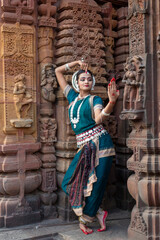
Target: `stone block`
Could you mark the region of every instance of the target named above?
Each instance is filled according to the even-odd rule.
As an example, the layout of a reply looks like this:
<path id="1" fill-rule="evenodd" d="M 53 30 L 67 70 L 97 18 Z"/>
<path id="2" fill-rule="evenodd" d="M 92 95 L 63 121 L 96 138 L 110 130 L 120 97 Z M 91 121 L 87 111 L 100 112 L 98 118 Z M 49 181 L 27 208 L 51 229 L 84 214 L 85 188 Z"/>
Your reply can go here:
<path id="1" fill-rule="evenodd" d="M 40 187 L 41 190 L 45 192 L 51 192 L 56 190 L 57 189 L 56 178 L 56 169 L 54 168 L 48 168 L 46 169 L 41 169 L 42 177 L 42 183 Z"/>
<path id="2" fill-rule="evenodd" d="M 5 195 L 7 194 L 8 195 L 14 196 L 20 193 L 21 179 L 19 174 L 17 173 L 11 173 L 7 174 L 7 177 L 6 174 L 0 174 L 0 194 Z M 30 193 L 37 189 L 41 183 L 41 173 L 38 171 L 29 171 L 25 173 L 24 188 L 24 192 L 26 193 Z"/>
<path id="3" fill-rule="evenodd" d="M 58 217 L 57 208 L 56 207 L 51 205 L 50 207 L 50 205 L 48 206 L 49 205 L 45 206 L 47 205 L 42 205 L 41 208 L 41 212 L 42 210 L 41 214 L 43 219 L 54 219 Z"/>
<path id="4" fill-rule="evenodd" d="M 61 188 L 62 180 L 63 182 L 64 174 L 62 173 L 58 173 L 57 171 L 57 186 Z"/>
<path id="5" fill-rule="evenodd" d="M 40 204 L 39 197 L 35 195 L 28 195 L 25 199 L 22 205 L 19 204 L 19 197 L 11 197 L 9 198 L 5 197 L 0 199 L 0 225 L 6 227 L 11 227 L 18 226 L 22 225 L 29 224 L 40 221 L 41 219 L 40 210 Z"/>
<path id="6" fill-rule="evenodd" d="M 65 221 L 71 222 L 77 220 L 78 220 L 78 218 L 72 210 L 67 210 L 69 209 L 62 208 L 58 206 L 58 208 L 57 206 L 59 218 Z"/>
<path id="7" fill-rule="evenodd" d="M 72 160 L 60 158 L 58 158 L 56 163 L 56 167 L 57 171 L 64 173 L 66 172 L 69 166 L 72 161 Z"/>
<path id="8" fill-rule="evenodd" d="M 39 192 L 40 200 L 41 200 L 43 204 L 48 205 L 54 205 L 56 203 L 57 199 L 57 194 L 55 193 L 51 193 Z"/>

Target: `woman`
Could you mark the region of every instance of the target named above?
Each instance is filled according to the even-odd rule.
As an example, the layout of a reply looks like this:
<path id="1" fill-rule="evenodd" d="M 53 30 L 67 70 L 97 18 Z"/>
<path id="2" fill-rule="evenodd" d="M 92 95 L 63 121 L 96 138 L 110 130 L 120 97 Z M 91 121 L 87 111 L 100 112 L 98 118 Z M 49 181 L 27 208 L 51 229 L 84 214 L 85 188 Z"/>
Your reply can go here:
<path id="1" fill-rule="evenodd" d="M 107 216 L 107 211 L 100 210 L 99 207 L 102 201 L 112 163 L 112 159 L 115 154 L 112 141 L 109 135 L 102 125 L 103 120 L 112 112 L 115 103 L 119 95 L 119 91 L 116 88 L 115 79 L 112 79 L 108 87 L 109 102 L 105 108 L 103 108 L 103 103 L 101 97 L 90 95 L 91 90 L 93 90 L 95 83 L 95 79 L 92 73 L 87 69 L 88 65 L 82 61 L 75 61 L 56 68 L 55 72 L 60 86 L 69 102 L 69 115 L 72 128 L 76 134 L 77 144 L 79 149 L 66 173 L 62 183 L 62 188 L 69 197 L 69 200 L 74 211 L 79 218 L 80 224 L 79 223 L 80 228 L 85 234 L 89 234 L 94 231 L 86 226 L 87 222 L 92 222 L 96 215 L 101 227 L 98 231 L 103 231 L 106 229 L 105 220 Z M 77 65 L 79 65 L 81 69 L 72 75 L 72 88 L 68 85 L 63 75 L 65 71 L 69 70 Z"/>

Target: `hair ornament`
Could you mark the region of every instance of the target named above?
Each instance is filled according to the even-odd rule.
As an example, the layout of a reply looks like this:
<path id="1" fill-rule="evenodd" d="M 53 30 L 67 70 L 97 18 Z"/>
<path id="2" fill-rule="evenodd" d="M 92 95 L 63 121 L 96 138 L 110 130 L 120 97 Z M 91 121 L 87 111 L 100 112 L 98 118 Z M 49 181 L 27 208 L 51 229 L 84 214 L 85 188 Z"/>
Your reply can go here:
<path id="1" fill-rule="evenodd" d="M 78 84 L 77 75 L 79 71 L 77 71 L 73 74 L 72 79 L 72 85 L 74 89 L 78 92 L 79 92 L 79 88 Z M 95 82 L 95 78 L 92 74 L 92 77 L 93 81 L 91 90 L 94 90 Z M 88 72 L 87 70 L 87 74 L 91 74 Z"/>

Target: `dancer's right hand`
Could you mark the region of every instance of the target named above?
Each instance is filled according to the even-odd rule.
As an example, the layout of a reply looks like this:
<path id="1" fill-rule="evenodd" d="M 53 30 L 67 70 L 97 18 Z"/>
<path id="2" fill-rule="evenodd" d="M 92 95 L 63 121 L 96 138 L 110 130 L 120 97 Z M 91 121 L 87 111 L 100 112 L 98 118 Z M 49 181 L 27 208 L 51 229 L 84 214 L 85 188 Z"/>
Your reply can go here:
<path id="1" fill-rule="evenodd" d="M 87 71 L 88 67 L 88 63 L 83 62 L 85 61 L 79 60 L 78 63 L 79 64 L 81 69 Z"/>

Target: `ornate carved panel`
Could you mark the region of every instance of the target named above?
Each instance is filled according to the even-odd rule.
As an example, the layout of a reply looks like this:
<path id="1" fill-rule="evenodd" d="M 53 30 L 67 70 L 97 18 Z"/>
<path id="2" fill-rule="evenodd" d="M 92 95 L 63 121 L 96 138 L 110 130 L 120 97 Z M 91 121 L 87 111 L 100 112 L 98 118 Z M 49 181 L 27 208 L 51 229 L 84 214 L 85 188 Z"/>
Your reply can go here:
<path id="1" fill-rule="evenodd" d="M 30 125 L 26 127 L 30 127 L 32 122 L 35 122 L 36 112 L 35 104 L 36 100 L 35 84 L 36 82 L 35 59 L 35 54 L 34 56 L 35 48 L 35 35 L 34 28 L 29 26 L 23 25 L 19 25 L 18 23 L 15 25 L 3 24 L 1 28 L 2 41 L 1 56 L 2 61 L 3 65 L 3 87 L 4 99 L 3 103 L 4 107 L 4 113 L 1 107 L 1 114 L 4 118 L 4 128 L 5 132 L 10 133 L 15 133 L 16 129 L 14 128 L 17 126 L 9 121 L 18 117 L 18 119 L 30 119 Z M 35 128 L 34 123 L 31 131 Z M 19 127 L 25 127 L 24 125 Z"/>
<path id="2" fill-rule="evenodd" d="M 145 53 L 145 15 L 148 11 L 148 0 L 147 1 L 141 0 L 131 0 L 133 1 L 129 1 L 129 8 L 128 12 L 129 12 L 128 18 L 129 22 L 129 28 L 130 46 L 130 56 L 136 55 L 140 55 Z"/>
<path id="3" fill-rule="evenodd" d="M 57 189 L 56 182 L 56 171 L 55 167 L 54 169 L 50 168 L 52 169 L 42 169 L 44 168 L 41 169 L 42 175 L 42 184 L 40 188 L 42 191 L 47 192 L 52 192 L 56 190 Z"/>

